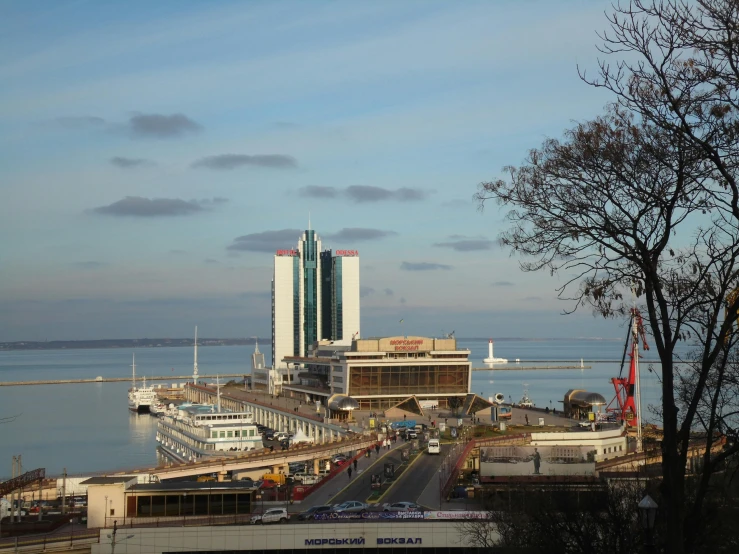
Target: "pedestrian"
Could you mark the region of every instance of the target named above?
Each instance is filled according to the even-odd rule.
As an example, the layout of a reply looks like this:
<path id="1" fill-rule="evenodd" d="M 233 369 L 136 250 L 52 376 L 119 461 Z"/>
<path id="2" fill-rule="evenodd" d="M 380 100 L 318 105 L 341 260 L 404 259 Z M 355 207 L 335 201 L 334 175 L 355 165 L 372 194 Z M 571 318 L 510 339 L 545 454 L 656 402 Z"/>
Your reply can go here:
<path id="1" fill-rule="evenodd" d="M 376 444 L 375 447 L 376 454 L 379 455 L 380 448 L 379 444 Z"/>
<path id="2" fill-rule="evenodd" d="M 352 469 L 350 466 L 347 471 L 348 477 L 350 479 L 351 479 L 352 473 Z"/>
<path id="3" fill-rule="evenodd" d="M 404 421 L 406 421 L 406 414 L 404 414 L 403 419 L 404 417 Z"/>
<path id="4" fill-rule="evenodd" d="M 529 419 L 528 414 L 525 414 L 525 422 L 528 427 L 529 424 Z"/>
<path id="5" fill-rule="evenodd" d="M 354 459 L 353 464 L 354 469 L 356 472 L 357 466 L 357 461 L 358 460 Z"/>

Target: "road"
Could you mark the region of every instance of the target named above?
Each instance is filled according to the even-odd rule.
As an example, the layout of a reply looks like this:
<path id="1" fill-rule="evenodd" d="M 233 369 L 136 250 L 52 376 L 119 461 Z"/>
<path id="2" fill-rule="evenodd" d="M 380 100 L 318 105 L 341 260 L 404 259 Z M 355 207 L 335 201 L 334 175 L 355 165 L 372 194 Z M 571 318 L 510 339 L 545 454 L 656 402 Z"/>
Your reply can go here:
<path id="1" fill-rule="evenodd" d="M 450 448 L 450 445 L 442 445 L 442 453 L 438 456 L 432 456 L 423 452 L 411 467 L 405 471 L 385 496 L 381 498 L 380 504 L 402 501 L 410 501 L 415 502 L 432 479 L 438 479 L 438 470 Z M 343 490 L 329 502 L 335 504 L 350 500 L 356 500 L 364 502 L 371 493 L 371 474 L 384 474 L 384 463 L 394 463 L 397 469 L 401 464 L 401 454 L 399 449 L 393 451 L 359 474 L 348 487 Z M 335 479 L 340 480 L 349 478 L 338 474 Z"/>
<path id="2" fill-rule="evenodd" d="M 390 490 L 381 500 L 382 503 L 391 503 L 403 501 L 417 502 L 420 495 L 432 479 L 439 479 L 439 469 L 450 449 L 452 445 L 444 444 L 441 448 L 441 455 L 430 455 L 425 452 L 420 453 L 420 459 L 417 459 L 413 465 L 403 473 L 399 479 Z"/>

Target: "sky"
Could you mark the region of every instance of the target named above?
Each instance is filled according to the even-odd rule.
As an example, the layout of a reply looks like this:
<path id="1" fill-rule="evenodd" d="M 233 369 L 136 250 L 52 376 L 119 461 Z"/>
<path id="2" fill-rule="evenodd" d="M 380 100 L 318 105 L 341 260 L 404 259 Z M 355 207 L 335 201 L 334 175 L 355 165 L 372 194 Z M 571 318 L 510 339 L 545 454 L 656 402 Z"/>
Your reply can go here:
<path id="1" fill-rule="evenodd" d="M 579 81 L 576 68 L 596 69 L 598 32 L 604 29 L 610 0 L 381 1 L 203 1 L 3 0 L 0 9 L 0 341 L 162 337 L 190 337 L 196 324 L 202 337 L 270 337 L 270 285 L 274 250 L 293 248 L 309 221 L 327 248 L 360 251 L 362 336 L 454 334 L 469 337 L 622 337 L 622 324 L 597 318 L 587 309 L 563 316 L 573 305 L 556 297 L 565 276 L 525 273 L 496 240 L 506 227 L 505 209 L 489 203 L 482 212 L 472 199 L 479 183 L 503 176 L 503 166 L 520 164 L 530 150 L 574 124 L 601 113 L 612 97 Z"/>

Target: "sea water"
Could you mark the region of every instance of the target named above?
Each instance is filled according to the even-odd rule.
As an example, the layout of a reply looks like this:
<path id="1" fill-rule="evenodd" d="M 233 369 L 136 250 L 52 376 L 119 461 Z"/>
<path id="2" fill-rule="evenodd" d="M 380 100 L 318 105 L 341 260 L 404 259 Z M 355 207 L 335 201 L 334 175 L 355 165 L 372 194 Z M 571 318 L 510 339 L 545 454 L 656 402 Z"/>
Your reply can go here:
<path id="1" fill-rule="evenodd" d="M 131 414 L 127 406 L 128 382 L 0 387 L 0 418 L 12 418 L 0 424 L 0 442 L 5 459 L 0 459 L 0 475 L 10 476 L 12 455 L 22 455 L 23 470 L 45 467 L 47 475 L 60 475 L 65 467 L 70 476 L 156 466 L 156 418 L 146 414 Z M 495 341 L 495 356 L 509 359 L 509 367 L 516 367 L 515 358 L 521 359 L 520 366 L 579 365 L 582 358 L 589 368 L 524 370 L 496 369 L 472 372 L 471 391 L 486 398 L 500 392 L 507 399 L 517 403 L 526 391 L 536 406 L 561 409 L 563 396 L 571 388 L 601 393 L 609 402 L 615 395 L 610 379 L 618 376 L 624 348 L 623 340 L 507 340 Z M 0 351 L 0 381 L 18 381 L 131 376 L 132 349 L 81 349 L 10 351 Z M 192 374 L 193 350 L 186 348 L 165 347 L 135 349 L 137 377 Z M 199 348 L 199 373 L 210 381 L 218 374 L 250 374 L 252 346 L 214 346 Z M 643 403 L 645 407 L 645 421 L 658 421 L 646 408 L 659 403 L 661 395 L 655 354 L 645 352 L 641 365 Z M 473 367 L 485 367 L 481 360 L 487 356 L 489 342 L 484 339 L 458 339 L 458 348 L 469 349 Z M 628 356 L 623 371 L 628 374 Z"/>

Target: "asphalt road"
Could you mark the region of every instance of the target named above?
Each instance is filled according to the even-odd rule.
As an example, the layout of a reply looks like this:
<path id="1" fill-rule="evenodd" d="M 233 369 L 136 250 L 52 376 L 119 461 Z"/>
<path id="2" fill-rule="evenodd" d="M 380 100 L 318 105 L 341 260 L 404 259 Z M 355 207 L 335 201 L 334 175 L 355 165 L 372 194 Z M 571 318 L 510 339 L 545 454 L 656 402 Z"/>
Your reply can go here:
<path id="1" fill-rule="evenodd" d="M 420 455 L 420 459 L 416 460 L 410 468 L 406 470 L 386 495 L 381 499 L 381 503 L 391 503 L 404 501 L 413 502 L 417 502 L 420 495 L 432 479 L 438 479 L 438 471 L 451 446 L 447 444 L 443 444 L 439 455 L 430 455 L 424 451 Z"/>
<path id="2" fill-rule="evenodd" d="M 424 452 L 420 454 L 420 457 L 410 468 L 406 470 L 385 496 L 381 500 L 379 504 L 407 501 L 416 502 L 425 488 L 432 479 L 438 479 L 438 470 L 451 446 L 442 444 L 442 451 L 440 455 L 429 455 Z M 400 451 L 396 450 L 384 457 L 380 461 L 361 473 L 351 484 L 332 499 L 330 503 L 335 504 L 350 500 L 356 500 L 364 502 L 371 493 L 371 474 L 384 474 L 384 463 L 394 463 L 397 469 L 401 464 Z M 338 475 L 335 479 L 349 479 L 345 476 Z"/>
<path id="3" fill-rule="evenodd" d="M 371 475 L 376 474 L 383 475 L 384 471 L 384 464 L 389 462 L 394 463 L 396 468 L 400 466 L 401 462 L 401 454 L 399 449 L 395 449 L 389 454 L 383 457 L 368 468 L 360 472 L 358 476 L 353 479 L 351 485 L 337 494 L 334 498 L 330 500 L 330 504 L 336 504 L 351 500 L 355 500 L 365 502 L 371 493 Z M 348 481 L 348 476 L 344 475 L 337 475 L 334 479 L 340 483 L 342 479 Z"/>

